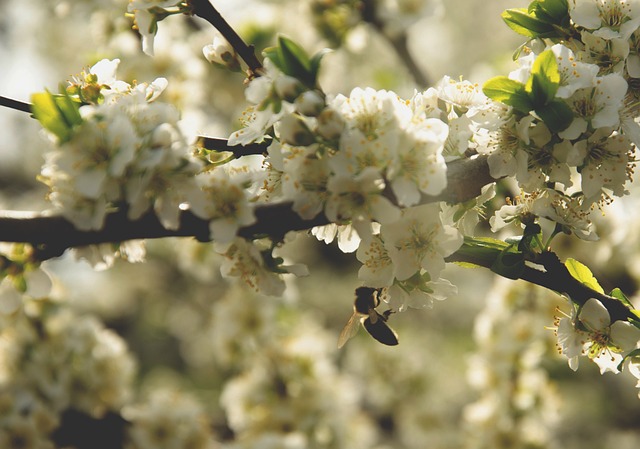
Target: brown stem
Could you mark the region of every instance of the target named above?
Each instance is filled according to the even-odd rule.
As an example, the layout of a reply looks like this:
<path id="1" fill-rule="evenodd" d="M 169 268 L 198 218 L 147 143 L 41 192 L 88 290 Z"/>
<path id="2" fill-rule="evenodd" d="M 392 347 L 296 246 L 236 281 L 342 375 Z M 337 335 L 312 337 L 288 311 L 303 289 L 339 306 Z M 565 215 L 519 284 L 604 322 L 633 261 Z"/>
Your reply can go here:
<path id="1" fill-rule="evenodd" d="M 532 266 L 526 265 L 519 279 L 538 285 L 558 293 L 564 294 L 569 297 L 572 302 L 579 305 L 583 305 L 591 298 L 598 299 L 608 311 L 612 322 L 618 320 L 626 320 L 630 318 L 638 319 L 622 302 L 611 296 L 595 291 L 572 276 L 566 266 L 560 260 L 556 254 L 550 251 L 544 251 L 536 261 L 543 269 L 539 269 Z M 459 251 L 446 258 L 447 262 L 465 262 L 491 269 L 495 259 L 475 257 L 467 252 Z"/>
<path id="2" fill-rule="evenodd" d="M 202 241 L 209 241 L 209 223 L 188 211 L 182 212 L 179 227 L 174 230 L 168 230 L 163 227 L 154 213 L 149 212 L 136 220 L 130 220 L 123 209 L 107 215 L 103 228 L 99 230 L 89 231 L 78 230 L 67 220 L 61 216 L 47 214 L 6 212 L 0 215 L 0 242 L 30 243 L 36 250 L 36 257 L 42 260 L 60 256 L 66 249 L 94 244 L 113 243 L 137 239 L 151 239 L 169 237 L 192 237 Z M 290 203 L 256 206 L 256 224 L 239 229 L 239 236 L 250 238 L 268 235 L 276 240 L 282 239 L 287 232 L 304 230 L 330 223 L 322 213 L 310 220 L 302 219 L 294 212 Z M 439 196 L 423 196 L 423 203 L 443 201 L 454 203 L 466 201 L 478 195 L 482 186 L 494 181 L 489 175 L 485 156 L 476 158 L 454 161 L 449 164 L 448 175 L 449 187 Z"/>
<path id="3" fill-rule="evenodd" d="M 238 54 L 245 62 L 249 69 L 249 77 L 258 76 L 263 66 L 256 56 L 253 45 L 247 45 L 237 33 L 211 4 L 208 0 L 189 0 L 194 15 L 202 18 L 208 22 L 217 29 L 235 50 Z"/>
<path id="4" fill-rule="evenodd" d="M 0 96 L 0 106 L 5 107 L 16 110 L 29 113 L 31 112 L 31 104 L 17 100 L 2 96 Z"/>

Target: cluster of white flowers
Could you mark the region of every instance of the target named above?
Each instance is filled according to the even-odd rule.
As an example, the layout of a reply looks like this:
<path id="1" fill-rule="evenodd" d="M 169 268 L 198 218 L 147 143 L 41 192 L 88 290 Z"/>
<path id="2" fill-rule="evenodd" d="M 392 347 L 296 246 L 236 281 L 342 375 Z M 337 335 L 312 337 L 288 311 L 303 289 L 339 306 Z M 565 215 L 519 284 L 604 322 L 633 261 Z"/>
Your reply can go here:
<path id="1" fill-rule="evenodd" d="M 102 417 L 106 411 L 117 410 L 129 400 L 135 365 L 123 340 L 110 330 L 106 329 L 94 318 L 77 316 L 67 308 L 47 299 L 26 301 L 24 311 L 12 326 L 2 330 L 0 357 L 2 361 L 3 382 L 8 381 L 37 394 L 50 411 L 58 414 L 70 407 L 96 417 Z"/>
<path id="2" fill-rule="evenodd" d="M 554 311 L 553 299 L 555 295 L 525 284 L 517 284 L 503 278 L 497 278 L 488 294 L 486 306 L 476 318 L 474 332 L 477 349 L 468 359 L 467 380 L 480 396 L 476 401 L 467 405 L 463 412 L 468 448 L 500 447 L 507 440 L 510 447 L 553 447 L 553 428 L 559 424 L 558 408 L 559 404 L 552 384 L 542 364 L 553 348 L 552 335 L 545 327 Z"/>
<path id="3" fill-rule="evenodd" d="M 628 49 L 634 44 L 640 17 L 636 18 L 634 2 L 620 2 L 616 1 L 590 2 L 573 2 L 569 12 L 574 23 L 580 31 L 581 40 L 560 43 L 547 47 L 534 47 L 534 51 L 519 59 L 520 68 L 510 74 L 509 78 L 524 84 L 530 79 L 536 59 L 546 50 L 550 50 L 555 57 L 560 78 L 555 97 L 570 107 L 573 118 L 568 127 L 559 131 L 551 131 L 548 125 L 536 115 L 505 114 L 503 123 L 497 130 L 484 134 L 478 140 L 478 152 L 487 154 L 492 177 L 513 176 L 530 198 L 538 216 L 555 219 L 558 215 L 557 202 L 549 197 L 564 197 L 560 223 L 581 238 L 595 238 L 589 216 L 594 208 L 610 202 L 613 196 L 624 196 L 627 192 L 627 183 L 632 180 L 636 158 L 636 147 L 640 140 L 640 124 L 636 118 L 638 114 L 636 92 L 628 86 L 634 74 L 635 59 Z M 498 212 L 502 216 L 518 214 L 515 209 L 506 209 Z M 548 187 L 552 186 L 558 192 L 552 193 Z M 610 52 L 622 52 L 617 56 Z"/>
<path id="4" fill-rule="evenodd" d="M 369 286 L 389 289 L 387 297 L 401 310 L 410 304 L 420 308 L 429 305 L 433 297 L 441 299 L 454 291 L 450 283 L 438 279 L 444 265 L 444 258 L 458 249 L 463 241 L 452 219 L 443 222 L 438 205 L 421 205 L 425 195 L 436 196 L 447 186 L 446 160 L 460 157 L 468 147 L 475 130 L 499 121 L 503 107 L 485 97 L 476 84 L 444 78 L 439 85 L 405 100 L 390 91 L 355 88 L 349 96 L 339 95 L 330 97 L 281 72 L 270 60 L 265 59 L 265 75 L 251 81 L 245 94 L 251 105 L 242 128 L 231 135 L 229 143 L 233 145 L 270 140 L 261 198 L 265 201 L 291 201 L 294 209 L 302 218 L 311 219 L 323 212 L 332 224 L 322 229 L 314 228 L 314 234 L 330 243 L 337 235 L 341 249 L 348 252 L 355 251 L 363 265 L 359 277 Z"/>
<path id="5" fill-rule="evenodd" d="M 219 447 L 212 438 L 204 408 L 193 398 L 184 392 L 157 389 L 143 402 L 138 404 L 130 405 L 123 409 L 123 417 L 132 424 L 127 433 L 125 447 L 127 449 L 152 449 L 161 447 L 174 448 L 210 449 Z"/>
<path id="6" fill-rule="evenodd" d="M 132 86 L 116 79 L 114 74 L 120 60 L 102 60 L 91 68 L 81 81 L 88 77 L 97 88 L 101 100 L 80 106 L 82 122 L 74 128 L 71 137 L 46 155 L 46 162 L 42 170 L 41 178 L 50 188 L 49 198 L 57 209 L 78 228 L 84 230 L 96 230 L 102 228 L 107 212 L 126 206 L 129 218 L 137 219 L 152 208 L 165 228 L 174 229 L 179 226 L 180 207 L 192 199 L 198 200 L 201 193 L 195 178 L 200 168 L 198 161 L 190 155 L 188 145 L 178 126 L 179 113 L 172 105 L 154 101 L 168 83 L 162 77 L 148 85 L 144 83 Z M 77 83 L 71 86 L 79 92 L 86 91 L 86 86 Z"/>

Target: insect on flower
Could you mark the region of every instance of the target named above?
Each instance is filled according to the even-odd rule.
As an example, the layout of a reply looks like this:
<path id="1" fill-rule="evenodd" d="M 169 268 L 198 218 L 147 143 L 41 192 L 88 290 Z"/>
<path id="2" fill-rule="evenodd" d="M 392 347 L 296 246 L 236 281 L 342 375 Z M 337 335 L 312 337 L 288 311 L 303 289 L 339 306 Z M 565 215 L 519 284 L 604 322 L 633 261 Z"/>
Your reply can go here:
<path id="1" fill-rule="evenodd" d="M 368 287 L 360 287 L 355 290 L 354 312 L 341 332 L 338 341 L 338 348 L 340 348 L 358 332 L 360 322 L 364 326 L 365 330 L 376 340 L 386 345 L 393 346 L 398 344 L 398 338 L 396 332 L 387 325 L 388 316 L 394 311 L 388 309 L 381 314 L 375 310 L 380 303 L 379 295 L 381 290 Z"/>

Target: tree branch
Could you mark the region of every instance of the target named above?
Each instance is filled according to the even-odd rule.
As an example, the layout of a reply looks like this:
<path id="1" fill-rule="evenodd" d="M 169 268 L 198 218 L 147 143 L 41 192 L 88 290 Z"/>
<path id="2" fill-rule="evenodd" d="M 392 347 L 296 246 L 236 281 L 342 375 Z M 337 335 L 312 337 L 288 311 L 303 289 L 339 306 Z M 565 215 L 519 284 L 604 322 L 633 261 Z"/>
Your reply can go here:
<path id="1" fill-rule="evenodd" d="M 0 106 L 5 107 L 16 110 L 29 113 L 31 112 L 31 104 L 17 100 L 2 96 L 0 96 Z"/>
<path id="2" fill-rule="evenodd" d="M 130 220 L 123 209 L 107 215 L 103 229 L 91 231 L 78 230 L 62 216 L 43 213 L 5 212 L 0 214 L 0 242 L 30 243 L 36 249 L 36 258 L 44 260 L 62 255 L 65 249 L 103 243 L 113 243 L 138 239 L 151 239 L 169 237 L 192 237 L 202 241 L 209 241 L 209 222 L 196 216 L 189 211 L 182 211 L 179 226 L 176 230 L 165 229 L 154 213 L 149 212 L 136 220 Z M 290 202 L 270 205 L 263 205 L 255 207 L 256 223 L 238 230 L 240 236 L 249 238 L 269 236 L 277 240 L 283 238 L 287 232 L 305 230 L 330 223 L 323 213 L 310 220 L 303 219 L 294 211 Z M 423 203 L 442 201 L 453 203 L 466 201 L 477 196 L 483 186 L 495 180 L 490 177 L 486 157 L 480 157 L 450 162 L 448 166 L 448 188 L 438 196 L 423 196 Z"/>
<path id="3" fill-rule="evenodd" d="M 519 279 L 538 285 L 558 293 L 566 294 L 576 304 L 583 305 L 591 298 L 597 299 L 603 304 L 610 314 L 611 322 L 631 318 L 638 319 L 627 306 L 614 297 L 595 291 L 572 276 L 566 266 L 560 260 L 556 254 L 550 251 L 544 251 L 535 262 L 545 269 L 539 269 L 529 265 L 525 265 L 524 270 Z M 447 258 L 446 262 L 464 262 L 483 267 L 491 270 L 495 259 L 490 257 L 477 257 L 472 253 L 463 250 L 459 250 Z"/>
<path id="4" fill-rule="evenodd" d="M 208 22 L 217 29 L 235 50 L 248 66 L 250 78 L 254 76 L 258 75 L 263 66 L 256 56 L 253 45 L 247 45 L 231 26 L 225 20 L 221 15 L 211 4 L 208 0 L 189 0 L 194 15 L 202 18 Z"/>
<path id="5" fill-rule="evenodd" d="M 408 48 L 408 36 L 405 30 L 396 36 L 392 36 L 386 31 L 384 22 L 378 17 L 376 9 L 376 2 L 371 0 L 363 0 L 362 5 L 361 16 L 363 20 L 373 26 L 376 31 L 387 40 L 394 50 L 399 58 L 404 64 L 417 85 L 421 88 L 425 88 L 430 86 L 430 79 L 417 64 Z"/>

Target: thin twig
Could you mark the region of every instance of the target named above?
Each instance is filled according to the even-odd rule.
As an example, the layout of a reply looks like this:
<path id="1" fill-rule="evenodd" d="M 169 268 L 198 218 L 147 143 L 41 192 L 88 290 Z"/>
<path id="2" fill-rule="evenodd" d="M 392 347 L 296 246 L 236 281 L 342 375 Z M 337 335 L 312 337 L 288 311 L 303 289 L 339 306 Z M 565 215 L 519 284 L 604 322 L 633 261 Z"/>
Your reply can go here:
<path id="1" fill-rule="evenodd" d="M 234 146 L 228 145 L 228 140 L 223 138 L 210 137 L 206 136 L 199 136 L 197 139 L 197 145 L 210 150 L 232 152 L 235 158 L 239 158 L 243 156 L 252 155 L 260 155 L 265 153 L 269 145 L 269 142 L 255 143 L 250 143 L 246 145 L 236 145 Z"/>
<path id="2" fill-rule="evenodd" d="M 262 64 L 255 55 L 254 46 L 246 44 L 236 32 L 213 6 L 208 0 L 190 0 L 190 4 L 192 8 L 193 14 L 204 19 L 217 29 L 235 50 L 248 66 L 250 77 L 259 76 L 262 68 Z"/>
<path id="3" fill-rule="evenodd" d="M 385 29 L 385 24 L 380 19 L 377 14 L 376 7 L 376 2 L 371 0 L 363 0 L 362 5 L 361 16 L 363 20 L 371 25 L 382 37 L 388 41 L 413 78 L 418 87 L 422 88 L 426 88 L 431 85 L 431 81 L 424 71 L 419 67 L 410 51 L 408 47 L 408 36 L 405 29 L 396 36 L 391 36 Z"/>
<path id="4" fill-rule="evenodd" d="M 2 96 L 0 96 L 0 106 L 5 107 L 19 111 L 24 112 L 31 113 L 31 104 L 17 100 Z"/>

